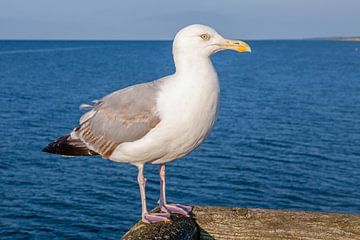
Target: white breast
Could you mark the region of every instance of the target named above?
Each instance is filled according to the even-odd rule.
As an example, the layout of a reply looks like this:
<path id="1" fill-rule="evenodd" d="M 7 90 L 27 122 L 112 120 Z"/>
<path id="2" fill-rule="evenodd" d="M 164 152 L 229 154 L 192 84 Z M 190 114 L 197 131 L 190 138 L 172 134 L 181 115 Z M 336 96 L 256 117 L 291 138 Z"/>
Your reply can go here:
<path id="1" fill-rule="evenodd" d="M 158 102 L 158 106 L 161 117 L 166 140 L 164 142 L 167 148 L 166 153 L 163 157 L 152 163 L 161 163 L 171 161 L 185 155 L 194 149 L 203 142 L 212 129 L 216 118 L 218 104 L 219 86 L 216 76 L 211 78 L 195 79 L 193 82 L 189 81 L 181 81 L 172 83 L 165 87 L 163 93 L 160 97 Z"/>
<path id="2" fill-rule="evenodd" d="M 158 113 L 161 119 L 160 123 L 141 139 L 133 142 L 124 143 L 119 145 L 110 158 L 112 160 L 120 162 L 127 162 L 135 164 L 140 162 L 157 164 L 172 161 L 185 155 L 193 150 L 202 143 L 210 132 L 216 119 L 219 93 L 219 85 L 217 75 L 211 64 L 206 70 L 206 68 L 200 73 L 194 70 L 193 74 L 179 75 L 173 75 L 166 78 L 162 83 L 162 87 L 158 97 L 157 106 Z"/>

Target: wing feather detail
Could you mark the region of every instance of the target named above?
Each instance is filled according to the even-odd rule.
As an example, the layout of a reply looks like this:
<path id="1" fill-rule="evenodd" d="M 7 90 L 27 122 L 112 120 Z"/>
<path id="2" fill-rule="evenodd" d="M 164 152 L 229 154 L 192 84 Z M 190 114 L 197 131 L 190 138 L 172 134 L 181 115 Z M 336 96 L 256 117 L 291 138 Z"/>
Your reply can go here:
<path id="1" fill-rule="evenodd" d="M 89 149 L 102 155 L 103 158 L 108 159 L 119 144 L 126 142 L 132 142 L 140 139 L 144 136 L 161 121 L 156 109 L 156 104 L 159 87 L 157 82 L 151 82 L 132 86 L 115 92 L 106 96 L 91 107 L 92 109 L 84 114 L 80 119 L 80 125 L 72 131 L 72 135 L 76 135 Z"/>

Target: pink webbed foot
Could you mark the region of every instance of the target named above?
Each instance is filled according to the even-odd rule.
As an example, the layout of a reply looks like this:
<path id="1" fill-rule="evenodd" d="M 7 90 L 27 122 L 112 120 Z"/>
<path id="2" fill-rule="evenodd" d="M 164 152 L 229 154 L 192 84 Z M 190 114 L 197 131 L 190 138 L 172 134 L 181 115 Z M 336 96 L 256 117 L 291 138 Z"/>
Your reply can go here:
<path id="1" fill-rule="evenodd" d="M 164 213 L 145 213 L 142 218 L 142 221 L 146 223 L 150 223 L 163 222 L 170 221 L 170 214 L 166 212 Z"/>
<path id="2" fill-rule="evenodd" d="M 168 213 L 172 213 L 179 214 L 185 216 L 189 216 L 189 214 L 192 210 L 192 208 L 193 207 L 184 205 L 178 204 L 166 204 L 160 208 L 164 212 Z"/>

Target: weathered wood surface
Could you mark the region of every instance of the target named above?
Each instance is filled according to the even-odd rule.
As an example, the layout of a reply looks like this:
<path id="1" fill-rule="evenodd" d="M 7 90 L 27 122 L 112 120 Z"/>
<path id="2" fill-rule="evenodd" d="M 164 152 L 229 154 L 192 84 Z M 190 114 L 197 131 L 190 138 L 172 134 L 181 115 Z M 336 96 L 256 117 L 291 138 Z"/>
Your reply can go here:
<path id="1" fill-rule="evenodd" d="M 167 239 L 182 240 L 205 239 L 230 240 L 234 239 L 245 240 L 251 239 L 272 240 L 285 239 L 290 240 L 294 239 L 309 240 L 360 240 L 360 214 L 343 214 L 316 212 L 290 211 L 282 210 L 258 209 L 250 209 L 242 208 L 195 206 L 191 217 L 184 217 L 176 215 L 172 216 L 172 222 L 167 223 L 145 224 L 141 222 L 137 224 L 122 238 L 123 240 L 136 239 L 148 240 L 153 239 Z"/>

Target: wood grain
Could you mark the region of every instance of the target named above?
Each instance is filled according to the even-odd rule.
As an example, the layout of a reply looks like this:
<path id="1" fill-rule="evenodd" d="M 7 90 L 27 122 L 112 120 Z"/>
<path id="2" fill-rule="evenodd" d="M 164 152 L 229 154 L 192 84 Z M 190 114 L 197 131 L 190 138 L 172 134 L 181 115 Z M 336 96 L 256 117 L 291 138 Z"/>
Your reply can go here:
<path id="1" fill-rule="evenodd" d="M 168 223 L 146 224 L 140 222 L 131 229 L 122 239 L 126 240 L 131 239 L 184 239 L 203 239 L 230 240 L 236 239 L 243 240 L 252 240 L 256 239 L 267 240 L 283 239 L 290 240 L 296 239 L 307 240 L 360 240 L 360 214 L 344 214 L 317 212 L 291 211 L 284 210 L 256 209 L 225 207 L 194 206 L 192 217 L 184 217 L 177 215 L 172 215 L 173 223 Z M 138 238 L 134 238 L 135 234 Z"/>

